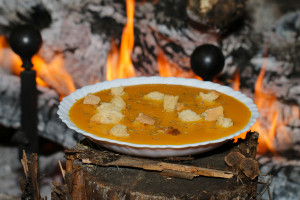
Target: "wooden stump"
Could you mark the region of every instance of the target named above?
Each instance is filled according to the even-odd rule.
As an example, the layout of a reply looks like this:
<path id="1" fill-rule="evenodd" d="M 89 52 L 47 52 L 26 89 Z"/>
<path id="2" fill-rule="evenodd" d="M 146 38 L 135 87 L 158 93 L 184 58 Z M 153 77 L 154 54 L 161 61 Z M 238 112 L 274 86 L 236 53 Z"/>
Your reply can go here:
<path id="1" fill-rule="evenodd" d="M 64 192 L 76 199 L 144 199 L 158 199 L 165 200 L 170 199 L 174 200 L 185 199 L 255 199 L 256 195 L 258 169 L 258 165 L 255 159 L 258 135 L 256 132 L 248 132 L 247 137 L 235 143 L 231 141 L 212 151 L 191 157 L 173 157 L 161 159 L 157 159 L 141 158 L 119 154 L 89 145 L 78 145 L 75 149 L 65 151 L 67 161 Z M 237 164 L 231 162 L 239 162 Z"/>

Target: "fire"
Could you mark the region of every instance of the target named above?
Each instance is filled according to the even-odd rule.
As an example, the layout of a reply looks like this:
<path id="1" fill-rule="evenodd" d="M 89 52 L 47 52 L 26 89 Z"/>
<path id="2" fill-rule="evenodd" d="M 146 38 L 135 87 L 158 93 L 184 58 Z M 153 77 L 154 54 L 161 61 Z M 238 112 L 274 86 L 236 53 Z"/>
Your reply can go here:
<path id="1" fill-rule="evenodd" d="M 134 13 L 135 1 L 133 0 L 126 0 L 127 22 L 123 30 L 120 48 L 120 50 L 117 49 L 115 44 L 113 42 L 112 44 L 112 48 L 108 55 L 107 60 L 107 80 L 112 80 L 118 78 L 127 78 L 134 77 L 135 73 L 133 65 L 130 57 L 134 46 Z"/>
<path id="2" fill-rule="evenodd" d="M 254 101 L 258 108 L 260 112 L 260 116 L 255 124 L 250 129 L 258 132 L 260 136 L 258 142 L 259 143 L 258 148 L 258 153 L 262 154 L 268 151 L 272 152 L 273 154 L 277 153 L 275 146 L 276 138 L 276 131 L 279 126 L 284 124 L 284 122 L 280 122 L 279 119 L 280 112 L 276 103 L 276 96 L 271 93 L 267 93 L 264 89 L 263 85 L 263 81 L 266 69 L 266 63 L 264 63 L 258 76 L 255 86 L 254 97 Z M 239 77 L 239 73 L 236 73 L 234 78 L 233 89 L 238 90 L 240 85 Z M 284 130 L 281 130 L 282 134 L 286 141 L 290 140 L 287 134 Z M 235 138 L 236 139 L 245 137 L 246 133 L 242 133 L 241 135 Z M 268 124 L 265 123 L 268 122 Z"/>
<path id="3" fill-rule="evenodd" d="M 58 54 L 49 62 L 47 62 L 38 55 L 34 55 L 32 59 L 33 67 L 32 69 L 37 72 L 37 76 L 36 81 L 38 85 L 43 86 L 52 87 L 60 94 L 60 98 L 66 96 L 75 90 L 75 86 L 72 79 L 70 75 L 64 68 L 64 60 L 62 54 Z M 22 61 L 20 57 L 10 50 L 9 46 L 4 37 L 0 37 L 0 61 L 1 65 L 6 66 L 6 68 L 14 74 L 19 75 L 24 69 L 20 66 L 22 66 Z"/>
<path id="4" fill-rule="evenodd" d="M 258 149 L 259 154 L 269 151 L 276 154 L 276 150 L 274 146 L 276 135 L 276 128 L 284 123 L 278 120 L 280 114 L 277 107 L 275 95 L 266 93 L 263 86 L 263 80 L 265 73 L 266 62 L 264 64 L 261 70 L 255 85 L 254 101 L 260 111 L 260 116 L 258 120 L 250 129 L 253 130 L 258 131 L 260 135 Z M 116 44 L 113 41 L 111 45 L 112 47 L 107 58 L 107 80 L 112 80 L 118 78 L 127 78 L 135 76 L 134 68 L 130 58 L 134 44 L 134 7 L 135 3 L 134 0 L 126 0 L 127 16 L 127 23 L 123 30 L 120 49 L 118 49 Z M 180 68 L 176 64 L 172 64 L 160 48 L 158 48 L 157 61 L 159 75 L 163 77 L 180 77 L 202 79 L 196 75 L 191 71 L 187 72 Z M 240 77 L 239 73 L 236 73 L 234 78 L 233 89 L 238 91 L 240 88 Z M 243 133 L 234 139 L 244 138 L 247 133 Z M 262 124 L 262 121 L 266 121 L 270 124 Z"/>
<path id="5" fill-rule="evenodd" d="M 276 149 L 274 147 L 274 142 L 276 135 L 276 128 L 278 120 L 278 111 L 277 106 L 273 104 L 276 102 L 276 98 L 274 95 L 270 94 L 266 94 L 264 91 L 263 84 L 263 80 L 265 73 L 266 63 L 264 63 L 258 76 L 255 86 L 254 96 L 254 101 L 260 111 L 267 108 L 268 110 L 268 115 L 273 117 L 270 119 L 271 125 L 268 129 L 269 130 L 265 130 L 261 124 L 260 120 L 257 121 L 251 129 L 253 130 L 257 130 L 260 134 L 258 150 L 259 153 L 264 153 L 269 150 L 273 153 L 276 153 Z"/>
<path id="6" fill-rule="evenodd" d="M 237 91 L 239 91 L 240 87 L 240 75 L 238 71 L 237 72 L 234 77 L 233 89 Z"/>
<path id="7" fill-rule="evenodd" d="M 106 71 L 106 80 L 112 80 L 118 78 L 127 78 L 134 77 L 135 75 L 134 67 L 130 58 L 134 45 L 134 12 L 135 0 L 127 0 L 126 3 L 127 19 L 127 23 L 124 28 L 122 33 L 120 49 L 118 49 L 116 44 L 112 41 L 111 45 L 111 49 L 107 56 Z M 166 57 L 160 49 L 158 50 L 157 61 L 158 65 L 159 75 L 163 77 L 176 77 L 195 78 L 200 80 L 204 80 L 201 77 L 197 76 L 192 72 L 186 72 L 173 65 L 169 63 Z"/>
<path id="8" fill-rule="evenodd" d="M 196 75 L 191 71 L 187 72 L 170 63 L 169 62 L 166 56 L 161 49 L 158 49 L 157 60 L 159 75 L 162 77 L 177 77 L 194 78 L 199 80 L 203 80 L 202 78 Z"/>

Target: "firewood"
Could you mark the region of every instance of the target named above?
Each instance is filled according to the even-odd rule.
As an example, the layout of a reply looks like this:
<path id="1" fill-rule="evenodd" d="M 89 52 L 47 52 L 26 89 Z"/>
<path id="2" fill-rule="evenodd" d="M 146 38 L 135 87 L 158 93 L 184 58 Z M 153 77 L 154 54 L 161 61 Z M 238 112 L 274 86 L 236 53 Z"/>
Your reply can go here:
<path id="1" fill-rule="evenodd" d="M 219 170 L 200 167 L 169 163 L 157 161 L 149 159 L 139 158 L 123 155 L 118 155 L 115 160 L 111 161 L 106 161 L 105 158 L 108 155 L 113 156 L 113 153 L 106 152 L 101 155 L 103 156 L 88 155 L 85 153 L 81 153 L 77 155 L 79 159 L 81 159 L 82 163 L 89 164 L 95 164 L 101 166 L 107 166 L 132 167 L 147 170 L 153 171 L 168 172 L 168 174 L 177 177 L 178 173 L 180 177 L 187 177 L 188 180 L 192 177 L 199 176 L 215 177 L 224 178 L 232 178 L 236 172 L 232 171 Z"/>

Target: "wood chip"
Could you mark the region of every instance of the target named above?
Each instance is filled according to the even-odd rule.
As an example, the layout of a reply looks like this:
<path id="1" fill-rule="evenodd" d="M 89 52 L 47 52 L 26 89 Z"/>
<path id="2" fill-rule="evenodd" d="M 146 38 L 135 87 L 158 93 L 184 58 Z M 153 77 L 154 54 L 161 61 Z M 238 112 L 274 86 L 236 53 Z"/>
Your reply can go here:
<path id="1" fill-rule="evenodd" d="M 246 158 L 245 160 L 244 158 L 240 165 L 240 168 L 244 174 L 248 177 L 253 180 L 254 179 L 260 174 L 259 165 L 257 161 L 255 159 L 251 158 Z"/>
<path id="2" fill-rule="evenodd" d="M 226 164 L 230 166 L 235 168 L 239 168 L 239 167 L 241 163 L 246 157 L 242 154 L 239 152 L 230 152 L 229 155 L 228 153 L 226 157 L 225 155 L 225 160 Z"/>

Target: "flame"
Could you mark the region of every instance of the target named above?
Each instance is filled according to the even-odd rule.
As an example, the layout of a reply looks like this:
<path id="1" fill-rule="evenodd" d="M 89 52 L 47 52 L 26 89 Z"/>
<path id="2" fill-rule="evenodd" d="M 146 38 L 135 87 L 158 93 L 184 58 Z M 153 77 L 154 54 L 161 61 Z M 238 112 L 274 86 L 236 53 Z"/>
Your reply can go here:
<path id="1" fill-rule="evenodd" d="M 127 22 L 123 30 L 121 41 L 120 49 L 119 50 L 113 40 L 111 43 L 111 49 L 108 54 L 107 58 L 106 67 L 106 80 L 112 80 L 118 78 L 125 78 L 134 77 L 135 73 L 133 65 L 130 56 L 132 52 L 134 45 L 134 14 L 135 0 L 126 0 Z M 193 78 L 203 80 L 202 78 L 194 74 L 192 71 L 186 72 L 173 65 L 168 62 L 167 58 L 159 48 L 158 52 L 157 59 L 159 75 L 163 77 L 180 77 Z"/>
<path id="2" fill-rule="evenodd" d="M 276 129 L 278 121 L 278 109 L 276 105 L 275 106 L 276 100 L 276 99 L 275 95 L 264 92 L 263 81 L 266 69 L 266 62 L 264 62 L 264 63 L 259 74 L 255 85 L 254 92 L 255 98 L 254 96 L 254 101 L 260 111 L 261 115 L 262 114 L 264 109 L 268 109 L 267 114 L 268 116 L 272 116 L 270 120 L 269 120 L 271 124 L 267 131 L 261 124 L 260 119 L 254 124 L 254 126 L 250 129 L 259 131 L 260 136 L 258 142 L 259 143 L 258 148 L 258 152 L 262 154 L 263 153 L 267 152 L 268 150 L 272 152 L 274 154 L 276 154 L 276 150 L 274 146 L 274 144 L 276 136 Z"/>
<path id="3" fill-rule="evenodd" d="M 127 22 L 123 30 L 121 41 L 120 50 L 117 49 L 115 44 L 113 43 L 112 42 L 112 47 L 108 55 L 107 60 L 107 67 L 106 65 L 107 71 L 107 80 L 112 80 L 118 78 L 125 78 L 134 77 L 135 73 L 133 65 L 130 57 L 134 46 L 134 14 L 135 0 L 126 0 Z"/>
<path id="4" fill-rule="evenodd" d="M 284 122 L 279 123 L 278 118 L 280 114 L 276 104 L 276 95 L 266 93 L 263 86 L 263 81 L 265 73 L 266 62 L 264 62 L 255 85 L 254 101 L 260 111 L 260 116 L 258 120 L 250 129 L 253 130 L 258 131 L 260 135 L 258 149 L 258 153 L 262 153 L 269 151 L 276 153 L 276 150 L 274 146 L 276 135 L 276 128 Z M 120 49 L 118 49 L 116 44 L 112 42 L 110 51 L 107 58 L 107 80 L 112 80 L 118 78 L 126 78 L 135 76 L 134 69 L 130 57 L 133 49 L 134 41 L 133 21 L 134 17 L 134 0 L 126 0 L 127 16 L 127 23 L 123 30 Z M 158 48 L 157 60 L 159 75 L 162 77 L 176 77 L 195 78 L 200 80 L 204 80 L 202 78 L 196 75 L 191 71 L 187 72 L 177 66 L 177 64 L 173 64 L 169 62 L 167 56 L 163 53 L 162 49 Z M 233 85 L 233 89 L 238 91 L 240 88 L 240 75 L 237 71 L 235 75 Z M 268 125 L 262 124 L 261 125 L 263 117 L 270 123 Z M 236 139 L 246 137 L 246 132 L 235 138 Z M 262 115 L 262 111 L 264 111 L 268 114 Z"/>
<path id="5" fill-rule="evenodd" d="M 263 80 L 265 75 L 266 69 L 266 62 L 264 62 L 255 84 L 254 90 L 254 101 L 258 108 L 260 112 L 260 116 L 255 124 L 250 129 L 257 131 L 260 135 L 258 142 L 259 143 L 257 151 L 261 154 L 266 153 L 268 150 L 274 154 L 278 153 L 277 152 L 275 147 L 276 129 L 278 127 L 279 123 L 278 119 L 279 113 L 278 107 L 276 103 L 276 96 L 273 94 L 269 94 L 265 92 L 263 85 Z M 236 73 L 234 79 L 233 86 L 232 86 L 234 90 L 239 90 L 240 84 L 240 80 L 239 73 Z M 245 138 L 246 132 L 234 138 L 236 142 L 238 138 Z M 269 125 L 261 124 L 263 120 L 267 120 L 269 123 Z M 288 138 L 287 134 L 286 135 Z"/>
<path id="6" fill-rule="evenodd" d="M 168 61 L 166 56 L 163 53 L 161 49 L 158 50 L 157 58 L 157 62 L 158 66 L 159 74 L 161 77 L 169 77 L 173 76 L 174 73 L 172 73 L 172 69 L 175 69 L 171 67 Z"/>
<path id="7" fill-rule="evenodd" d="M 265 59 L 255 84 L 254 91 L 254 101 L 258 108 L 260 113 L 260 115 L 257 121 L 250 129 L 258 132 L 260 136 L 258 142 L 258 146 L 257 151 L 259 154 L 263 154 L 269 151 L 273 154 L 278 154 L 276 147 L 275 148 L 278 129 L 281 125 L 282 127 L 292 119 L 292 117 L 288 118 L 284 121 L 278 117 L 282 115 L 279 109 L 279 104 L 277 103 L 277 99 L 275 94 L 265 89 L 264 88 L 263 82 L 266 71 L 267 59 Z M 291 139 L 285 129 L 280 129 L 280 139 L 285 141 L 287 145 L 291 144 Z M 233 87 L 234 89 L 238 89 L 239 81 L 236 81 L 240 78 L 235 76 L 234 80 L 235 79 Z M 290 115 L 297 116 L 299 111 L 297 106 L 292 108 L 292 114 Z M 238 137 L 243 137 L 247 134 L 245 132 Z"/>
<path id="8" fill-rule="evenodd" d="M 36 71 L 37 75 L 36 81 L 39 86 L 51 87 L 55 89 L 59 93 L 61 98 L 68 95 L 75 90 L 75 86 L 73 81 L 70 75 L 64 68 L 64 60 L 62 54 L 58 54 L 49 62 L 44 61 L 39 55 L 34 55 L 32 58 L 33 67 L 32 69 Z M 12 51 L 11 51 L 7 42 L 4 37 L 0 37 L 0 61 L 1 65 L 6 65 L 13 74 L 18 75 L 24 70 L 21 66 L 22 66 L 22 61 L 20 57 Z"/>
<path id="9" fill-rule="evenodd" d="M 233 87 L 233 89 L 237 91 L 241 90 L 240 89 L 240 75 L 238 71 L 235 73 Z"/>
<path id="10" fill-rule="evenodd" d="M 176 66 L 170 63 L 169 62 L 166 56 L 160 48 L 158 49 L 157 60 L 159 75 L 162 77 L 177 77 L 194 78 L 202 81 L 204 80 L 200 77 L 194 74 L 192 71 L 188 72 L 184 71 Z"/>

